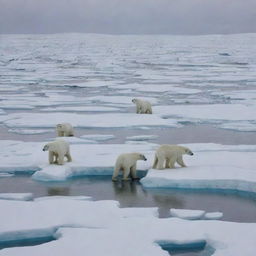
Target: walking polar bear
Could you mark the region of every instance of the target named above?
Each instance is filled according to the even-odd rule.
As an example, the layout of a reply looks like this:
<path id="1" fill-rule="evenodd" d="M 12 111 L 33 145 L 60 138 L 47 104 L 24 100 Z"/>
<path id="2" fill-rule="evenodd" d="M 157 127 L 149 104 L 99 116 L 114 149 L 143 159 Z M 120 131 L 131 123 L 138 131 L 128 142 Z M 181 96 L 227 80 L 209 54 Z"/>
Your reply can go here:
<path id="1" fill-rule="evenodd" d="M 193 152 L 188 148 L 182 146 L 176 145 L 161 145 L 156 151 L 153 166 L 154 169 L 164 169 L 164 161 L 165 163 L 165 168 L 175 168 L 175 162 L 176 162 L 182 167 L 186 167 L 185 163 L 183 161 L 182 155 L 186 154 L 189 155 L 193 155 Z"/>
<path id="2" fill-rule="evenodd" d="M 61 137 L 66 136 L 64 137 L 70 136 L 74 136 L 74 133 L 72 125 L 69 123 L 60 123 L 62 124 L 57 124 L 56 126 L 57 136 Z"/>
<path id="3" fill-rule="evenodd" d="M 138 99 L 134 98 L 136 99 L 132 99 L 132 101 L 135 105 L 136 103 L 136 113 L 139 114 L 152 114 L 152 107 L 150 102 Z"/>
<path id="4" fill-rule="evenodd" d="M 64 157 L 66 157 L 68 162 L 71 162 L 72 160 L 70 153 L 69 144 L 69 143 L 61 139 L 58 139 L 54 141 L 46 144 L 43 148 L 43 151 L 49 151 L 48 157 L 50 165 L 51 164 L 56 164 L 63 165 L 64 163 Z"/>
<path id="5" fill-rule="evenodd" d="M 130 180 L 129 175 L 131 175 L 132 179 L 137 179 L 136 166 L 137 160 L 142 160 L 146 161 L 147 160 L 145 156 L 143 154 L 137 153 L 126 153 L 118 156 L 117 160 L 116 160 L 114 172 L 112 177 L 112 181 L 117 181 L 117 177 L 119 173 L 120 170 L 123 171 L 123 180 Z"/>

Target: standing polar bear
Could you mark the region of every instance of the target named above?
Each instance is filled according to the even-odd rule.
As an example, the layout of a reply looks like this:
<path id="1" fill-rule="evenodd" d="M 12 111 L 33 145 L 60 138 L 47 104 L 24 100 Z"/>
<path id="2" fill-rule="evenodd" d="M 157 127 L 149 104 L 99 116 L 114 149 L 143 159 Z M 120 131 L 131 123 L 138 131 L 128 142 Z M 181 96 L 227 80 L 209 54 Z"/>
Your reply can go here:
<path id="1" fill-rule="evenodd" d="M 136 166 L 137 160 L 142 160 L 146 161 L 147 160 L 145 156 L 143 154 L 137 153 L 127 153 L 119 155 L 116 161 L 114 172 L 112 177 L 112 181 L 117 181 L 117 177 L 119 173 L 120 170 L 123 171 L 123 180 L 129 180 L 129 174 L 131 174 L 132 179 L 138 179 L 136 173 Z"/>
<path id="2" fill-rule="evenodd" d="M 64 137 L 70 136 L 74 136 L 74 133 L 72 125 L 69 123 L 60 123 L 62 124 L 57 124 L 56 126 L 57 136 L 61 137 L 66 136 Z"/>
<path id="3" fill-rule="evenodd" d="M 52 164 L 57 163 L 55 164 L 63 165 L 64 163 L 64 159 L 65 155 L 66 157 L 69 163 L 70 161 L 71 163 L 72 159 L 70 154 L 69 143 L 61 139 L 58 139 L 54 141 L 46 144 L 43 148 L 43 151 L 49 151 L 48 160 L 49 158 L 49 163 Z"/>
<path id="4" fill-rule="evenodd" d="M 193 155 L 193 152 L 189 149 L 185 147 L 177 145 L 161 145 L 156 151 L 153 166 L 154 169 L 164 169 L 164 161 L 165 163 L 165 168 L 175 168 L 175 162 L 176 162 L 182 167 L 186 167 L 186 166 L 183 161 L 182 155 L 186 154 L 189 155 Z"/>
<path id="5" fill-rule="evenodd" d="M 132 101 L 135 105 L 136 103 L 136 113 L 139 114 L 152 114 L 152 107 L 150 102 L 138 99 L 134 98 L 136 99 L 132 99 Z"/>

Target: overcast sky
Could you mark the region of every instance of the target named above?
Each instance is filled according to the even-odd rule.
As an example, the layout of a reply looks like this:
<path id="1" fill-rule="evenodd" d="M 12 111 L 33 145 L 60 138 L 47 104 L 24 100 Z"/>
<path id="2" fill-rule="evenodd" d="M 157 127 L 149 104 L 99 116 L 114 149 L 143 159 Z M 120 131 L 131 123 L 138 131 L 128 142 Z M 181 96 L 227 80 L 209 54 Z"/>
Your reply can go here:
<path id="1" fill-rule="evenodd" d="M 256 0 L 0 0 L 0 33 L 51 33 L 74 32 L 125 34 L 196 34 L 256 32 Z"/>

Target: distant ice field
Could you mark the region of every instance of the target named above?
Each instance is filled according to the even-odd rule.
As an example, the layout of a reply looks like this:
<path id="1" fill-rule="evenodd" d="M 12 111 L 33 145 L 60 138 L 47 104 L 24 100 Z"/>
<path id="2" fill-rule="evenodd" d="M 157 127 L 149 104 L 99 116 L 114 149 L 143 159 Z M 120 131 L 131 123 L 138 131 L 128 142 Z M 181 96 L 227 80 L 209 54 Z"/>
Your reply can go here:
<path id="1" fill-rule="evenodd" d="M 255 132 L 256 66 L 256 34 L 195 36 L 169 36 L 165 35 L 151 36 L 126 36 L 79 34 L 57 34 L 55 35 L 2 35 L 0 50 L 0 123 L 10 128 L 10 133 L 32 134 L 27 130 L 37 128 L 54 127 L 54 113 L 58 114 L 58 121 L 63 117 L 78 127 L 93 128 L 129 127 L 134 129 L 137 125 L 149 128 L 153 126 L 174 127 L 180 127 L 188 122 L 196 124 L 209 124 L 218 128 L 246 132 Z M 130 101 L 134 98 L 144 98 L 153 104 L 153 116 L 139 121 L 131 113 L 135 113 L 135 105 Z M 50 118 L 45 118 L 42 113 L 46 114 Z M 84 113 L 90 115 L 83 118 Z M 25 131 L 20 130 L 21 126 Z"/>

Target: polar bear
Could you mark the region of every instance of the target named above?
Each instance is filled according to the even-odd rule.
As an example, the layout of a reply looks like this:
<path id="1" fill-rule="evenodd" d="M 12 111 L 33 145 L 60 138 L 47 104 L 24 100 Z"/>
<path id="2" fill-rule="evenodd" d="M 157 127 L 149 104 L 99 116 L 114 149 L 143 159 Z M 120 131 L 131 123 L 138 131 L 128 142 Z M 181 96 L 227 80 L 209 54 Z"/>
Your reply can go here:
<path id="1" fill-rule="evenodd" d="M 150 102 L 134 98 L 133 100 L 132 98 L 132 101 L 135 105 L 136 103 L 136 113 L 139 114 L 152 114 L 152 108 Z"/>
<path id="2" fill-rule="evenodd" d="M 57 139 L 57 140 L 48 143 L 43 147 L 43 151 L 49 151 L 49 163 L 52 164 L 57 163 L 55 164 L 63 165 L 64 163 L 64 157 L 66 156 L 67 159 L 69 163 L 70 162 L 72 161 L 71 155 L 70 154 L 69 143 L 61 139 Z"/>
<path id="3" fill-rule="evenodd" d="M 186 154 L 189 155 L 193 155 L 193 152 L 189 149 L 185 147 L 177 145 L 161 145 L 156 151 L 153 166 L 154 169 L 164 169 L 164 161 L 165 163 L 165 168 L 175 168 L 175 162 L 176 162 L 182 167 L 186 167 L 186 166 L 183 161 L 182 156 L 182 155 Z"/>
<path id="4" fill-rule="evenodd" d="M 112 181 L 117 181 L 117 177 L 119 173 L 120 170 L 123 171 L 123 180 L 129 180 L 129 174 L 131 174 L 132 179 L 138 179 L 136 175 L 136 164 L 137 160 L 142 160 L 146 161 L 147 160 L 145 156 L 143 154 L 137 153 L 126 153 L 118 156 L 117 160 L 116 160 L 114 172 L 112 177 Z"/>
<path id="5" fill-rule="evenodd" d="M 62 124 L 57 124 L 56 126 L 57 136 L 61 137 L 66 136 L 64 137 L 69 136 L 74 136 L 74 133 L 72 125 L 69 123 L 60 123 Z"/>

